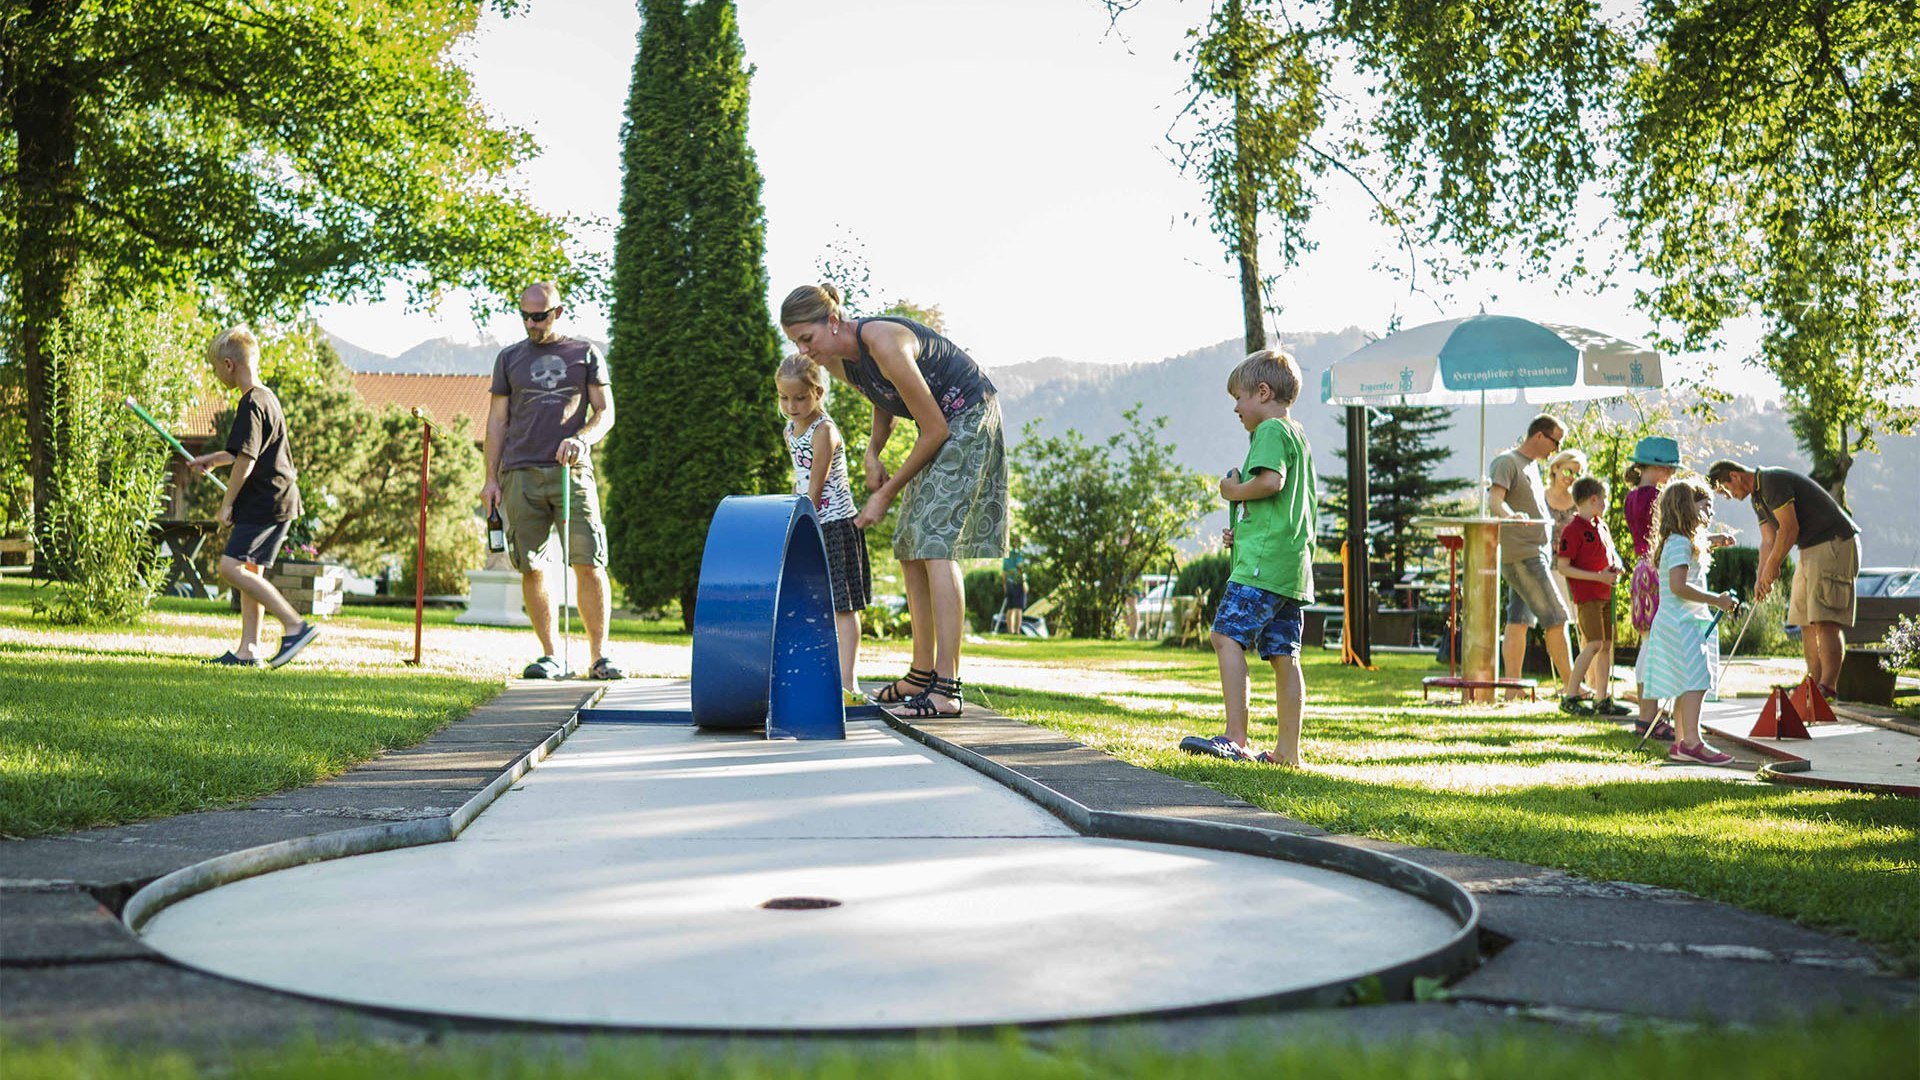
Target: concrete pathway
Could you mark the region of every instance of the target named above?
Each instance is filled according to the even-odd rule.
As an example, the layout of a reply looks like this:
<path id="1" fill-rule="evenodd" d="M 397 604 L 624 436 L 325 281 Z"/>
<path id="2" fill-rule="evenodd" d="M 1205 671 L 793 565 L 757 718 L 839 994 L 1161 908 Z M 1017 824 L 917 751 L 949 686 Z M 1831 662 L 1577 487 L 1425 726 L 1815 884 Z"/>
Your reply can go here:
<path id="1" fill-rule="evenodd" d="M 417 817 L 444 816 L 558 728 L 592 686 L 516 684 L 494 702 L 415 747 L 390 753 L 335 780 L 259 800 L 250 806 L 55 837 L 0 842 L 0 1033 L 23 1039 L 87 1037 L 119 1043 L 178 1047 L 217 1063 L 234 1047 L 316 1037 L 405 1043 L 525 1038 L 524 1030 L 328 1004 L 187 969 L 155 953 L 115 918 L 130 892 L 161 874 L 221 853 L 281 839 Z M 1537 1020 L 1630 1027 L 1649 1017 L 1753 1022 L 1806 1017 L 1831 1008 L 1913 1009 L 1920 984 L 1892 973 L 1874 949 L 1857 941 L 1668 890 L 1633 883 L 1590 880 L 1552 869 L 1354 837 L 1328 836 L 1333 842 L 1389 852 L 1444 873 L 1473 891 L 1481 906 L 1485 960 L 1479 969 L 1453 985 L 1451 1001 L 1295 1011 L 1243 1017 L 1201 1016 L 1091 1030 L 1094 1038 L 1147 1038 L 1168 1048 L 1311 1035 L 1433 1048 Z M 923 722 L 924 729 L 1091 808 L 1326 836 L 1319 828 L 1264 811 L 1216 790 L 1125 764 L 1045 728 L 1016 722 L 971 705 L 962 718 Z M 782 1036 L 766 1041 L 679 1039 L 695 1049 L 762 1045 L 779 1061 L 794 1053 Z M 1241 943 L 1251 949 L 1287 936 L 1283 924 Z M 496 977 L 510 979 L 510 955 L 496 956 Z M 1040 1028 L 1027 1036 L 1043 1045 L 1053 1036 Z"/>

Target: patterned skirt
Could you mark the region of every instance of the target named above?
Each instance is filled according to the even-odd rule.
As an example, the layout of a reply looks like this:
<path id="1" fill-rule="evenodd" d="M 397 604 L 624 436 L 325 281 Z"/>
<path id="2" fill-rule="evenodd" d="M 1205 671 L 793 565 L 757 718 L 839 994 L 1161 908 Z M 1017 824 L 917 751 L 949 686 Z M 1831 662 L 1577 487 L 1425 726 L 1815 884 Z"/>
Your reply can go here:
<path id="1" fill-rule="evenodd" d="M 934 460 L 909 480 L 902 494 L 893 545 L 894 556 L 902 560 L 1001 558 L 1007 554 L 1009 533 L 1008 468 L 1000 408 L 995 397 L 989 396 L 948 420 L 949 436 Z"/>
<path id="2" fill-rule="evenodd" d="M 851 612 L 863 610 L 871 600 L 871 575 L 864 532 L 855 526 L 852 518 L 822 522 L 821 531 L 826 553 L 834 607 L 837 612 Z"/>

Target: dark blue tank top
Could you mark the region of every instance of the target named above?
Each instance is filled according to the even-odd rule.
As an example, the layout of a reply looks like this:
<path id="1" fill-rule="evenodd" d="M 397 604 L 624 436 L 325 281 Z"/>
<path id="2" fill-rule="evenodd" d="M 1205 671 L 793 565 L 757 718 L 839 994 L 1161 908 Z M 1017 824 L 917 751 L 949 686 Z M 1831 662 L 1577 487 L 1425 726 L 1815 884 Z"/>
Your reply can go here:
<path id="1" fill-rule="evenodd" d="M 858 320 L 855 327 L 859 351 L 858 359 L 844 364 L 845 376 L 872 403 L 895 417 L 910 419 L 911 415 L 896 389 L 879 369 L 859 332 L 866 322 L 887 322 L 907 327 L 918 341 L 917 367 L 945 417 L 950 418 L 995 393 L 996 389 L 982 370 L 966 353 L 945 337 L 917 322 L 903 317 L 884 316 Z"/>

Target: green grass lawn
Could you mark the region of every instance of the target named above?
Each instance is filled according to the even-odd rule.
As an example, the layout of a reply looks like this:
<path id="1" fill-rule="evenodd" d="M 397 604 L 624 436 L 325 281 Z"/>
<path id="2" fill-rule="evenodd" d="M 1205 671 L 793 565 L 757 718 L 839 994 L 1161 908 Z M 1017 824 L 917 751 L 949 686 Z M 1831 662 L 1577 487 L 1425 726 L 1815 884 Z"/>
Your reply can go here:
<path id="1" fill-rule="evenodd" d="M 571 1052 L 530 1042 L 419 1048 L 304 1043 L 281 1049 L 246 1052 L 216 1066 L 200 1066 L 178 1053 L 0 1042 L 9 1080 L 188 1080 L 205 1076 L 242 1076 L 259 1080 L 356 1080 L 365 1076 L 407 1080 L 462 1080 L 469 1077 L 619 1080 L 998 1080 L 1003 1077 L 1042 1080 L 1227 1080 L 1298 1076 L 1346 1080 L 1588 1080 L 1615 1080 L 1620 1076 L 1799 1080 L 1803 1078 L 1901 1080 L 1918 1075 L 1911 1018 L 1825 1018 L 1784 1029 L 1684 1031 L 1649 1025 L 1618 1035 L 1576 1032 L 1545 1025 L 1492 1037 L 1358 1044 L 1336 1036 L 1240 1040 L 1176 1053 L 1119 1031 L 1094 1044 L 1071 1032 L 1045 1048 L 1026 1045 L 1010 1034 L 996 1039 L 929 1038 L 907 1045 L 813 1044 L 809 1042 L 708 1051 L 668 1048 L 657 1042 L 596 1039 Z"/>
<path id="2" fill-rule="evenodd" d="M 190 660 L 0 643 L 0 835 L 28 836 L 230 805 L 334 775 L 389 748 L 411 745 L 497 694 L 500 682 L 402 671 L 256 670 L 214 667 Z"/>
<path id="3" fill-rule="evenodd" d="M 226 806 L 335 775 L 390 748 L 410 745 L 498 694 L 502 680 L 466 674 L 409 670 L 396 664 L 298 664 L 278 670 L 222 668 L 144 648 L 142 644 L 205 633 L 209 622 L 229 641 L 239 622 L 219 603 L 164 598 L 137 625 L 74 630 L 53 627 L 29 610 L 32 585 L 8 580 L 0 587 L 0 836 L 32 836 Z"/>
<path id="4" fill-rule="evenodd" d="M 1548 705 L 1468 708 L 1420 701 L 1419 676 L 1432 670 L 1424 657 L 1380 654 L 1377 672 L 1341 667 L 1335 653 L 1310 650 L 1304 659 L 1308 694 L 1301 772 L 1200 758 L 1176 751 L 1180 736 L 1221 731 L 1217 674 L 1210 652 L 1117 642 L 995 642 L 968 655 L 1046 663 L 1114 679 L 1112 690 L 1064 693 L 1023 686 L 986 686 L 985 699 L 1006 714 L 1048 726 L 1138 765 L 1214 787 L 1259 806 L 1336 831 L 1565 869 L 1585 876 L 1665 886 L 1861 936 L 1888 949 L 1908 972 L 1920 970 L 1920 802 L 1867 794 L 1785 787 L 1718 776 L 1682 780 L 1663 768 L 1664 743 L 1635 750 L 1633 737 L 1617 724 L 1565 716 Z M 1254 683 L 1253 740 L 1270 746 L 1275 736 L 1270 676 Z"/>

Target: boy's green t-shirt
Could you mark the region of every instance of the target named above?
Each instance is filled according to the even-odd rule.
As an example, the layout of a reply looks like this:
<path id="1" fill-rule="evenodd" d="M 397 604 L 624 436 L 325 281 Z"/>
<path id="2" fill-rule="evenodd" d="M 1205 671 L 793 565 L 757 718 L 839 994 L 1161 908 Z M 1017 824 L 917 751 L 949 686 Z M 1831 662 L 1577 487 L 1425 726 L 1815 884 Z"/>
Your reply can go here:
<path id="1" fill-rule="evenodd" d="M 1316 482 L 1309 444 L 1299 423 L 1290 419 L 1273 418 L 1261 422 L 1254 430 L 1240 476 L 1243 481 L 1251 479 L 1257 470 L 1273 471 L 1282 475 L 1282 488 L 1270 497 L 1240 503 L 1234 514 L 1234 539 L 1230 580 L 1307 603 L 1313 600 L 1312 559 L 1316 533 Z"/>

